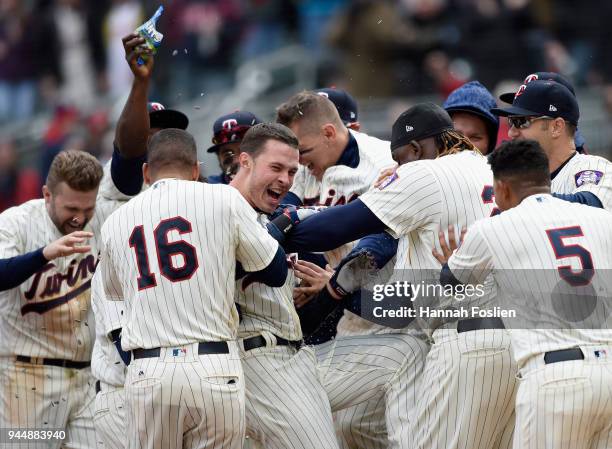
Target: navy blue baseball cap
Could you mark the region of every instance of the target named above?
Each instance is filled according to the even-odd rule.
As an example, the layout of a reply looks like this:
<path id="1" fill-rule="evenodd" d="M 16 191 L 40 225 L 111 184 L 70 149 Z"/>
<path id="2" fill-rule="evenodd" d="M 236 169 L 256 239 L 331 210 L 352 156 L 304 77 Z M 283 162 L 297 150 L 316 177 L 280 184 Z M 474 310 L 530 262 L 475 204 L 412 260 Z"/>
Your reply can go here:
<path id="1" fill-rule="evenodd" d="M 150 102 L 147 104 L 150 121 L 150 127 L 162 129 L 170 128 L 187 129 L 189 121 L 186 115 L 182 112 L 170 109 L 166 109 L 161 103 L 155 102 Z"/>
<path id="2" fill-rule="evenodd" d="M 494 108 L 491 112 L 500 116 L 544 116 L 556 118 L 561 118 L 577 126 L 579 118 L 579 108 L 575 96 L 563 85 L 554 81 L 535 80 L 520 86 L 513 100 L 512 106 L 505 108 Z"/>
<path id="3" fill-rule="evenodd" d="M 575 97 L 575 91 L 571 82 L 565 77 L 555 72 L 536 72 L 527 76 L 524 81 L 524 85 L 532 81 L 537 80 L 549 80 L 554 81 L 563 85 L 570 90 L 570 91 Z M 579 152 L 584 152 L 584 146 L 586 142 L 579 129 L 577 128 L 574 136 L 575 146 Z M 499 96 L 500 100 L 507 103 L 512 104 L 515 93 L 505 93 Z"/>
<path id="4" fill-rule="evenodd" d="M 359 121 L 358 120 L 358 108 L 357 103 L 353 97 L 347 92 L 343 90 L 334 88 L 323 88 L 321 89 L 315 90 L 315 93 L 326 97 L 335 105 L 341 119 L 345 125 Z"/>
<path id="5" fill-rule="evenodd" d="M 250 112 L 244 111 L 236 111 L 219 117 L 214 123 L 213 128 L 213 135 L 212 142 L 214 145 L 207 149 L 207 153 L 214 153 L 218 151 L 222 145 L 235 142 L 240 142 L 248 130 L 253 126 L 257 124 L 262 123 L 260 119 Z"/>
<path id="6" fill-rule="evenodd" d="M 495 148 L 499 126 L 499 118 L 490 111 L 497 106 L 494 96 L 478 81 L 471 81 L 454 90 L 448 97 L 442 106 L 450 115 L 453 112 L 466 112 L 474 114 L 482 118 L 486 126 L 489 138 L 489 152 Z"/>

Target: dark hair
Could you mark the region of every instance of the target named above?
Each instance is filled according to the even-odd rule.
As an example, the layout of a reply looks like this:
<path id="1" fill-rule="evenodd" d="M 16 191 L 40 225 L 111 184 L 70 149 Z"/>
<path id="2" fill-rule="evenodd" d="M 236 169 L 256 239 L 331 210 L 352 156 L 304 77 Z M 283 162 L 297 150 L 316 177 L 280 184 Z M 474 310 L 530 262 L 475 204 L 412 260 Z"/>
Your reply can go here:
<path id="1" fill-rule="evenodd" d="M 184 168 L 189 168 L 198 163 L 197 154 L 197 149 L 195 141 L 192 135 L 186 131 L 175 128 L 168 128 L 159 131 L 151 137 L 148 145 L 147 156 L 147 162 L 151 170 L 155 171 L 168 166 Z"/>
<path id="2" fill-rule="evenodd" d="M 547 156 L 538 142 L 533 140 L 520 140 L 507 141 L 503 143 L 493 152 L 487 157 L 495 179 L 512 178 L 521 184 L 544 185 L 550 185 L 550 179 L 549 162 Z"/>
<path id="3" fill-rule="evenodd" d="M 308 129 L 311 130 L 326 123 L 332 123 L 337 126 L 343 126 L 343 123 L 334 104 L 328 98 L 313 92 L 305 91 L 294 95 L 288 100 L 277 108 L 276 113 L 276 122 L 290 127 L 295 122 L 306 123 Z"/>
<path id="4" fill-rule="evenodd" d="M 240 144 L 240 151 L 247 153 L 254 158 L 260 153 L 268 140 L 276 140 L 291 146 L 297 150 L 299 146 L 298 140 L 292 131 L 287 127 L 281 124 L 275 123 L 261 123 L 251 127 L 245 134 Z"/>
<path id="5" fill-rule="evenodd" d="M 87 152 L 76 150 L 68 150 L 61 152 L 55 156 L 50 167 L 46 182 L 47 186 L 53 193 L 59 183 L 64 182 L 72 189 L 83 192 L 87 192 L 98 188 L 103 176 L 103 168 L 97 159 Z"/>
<path id="6" fill-rule="evenodd" d="M 452 129 L 454 130 L 446 130 L 434 136 L 434 142 L 439 152 L 438 157 L 458 153 L 465 150 L 480 152 L 462 132 Z"/>

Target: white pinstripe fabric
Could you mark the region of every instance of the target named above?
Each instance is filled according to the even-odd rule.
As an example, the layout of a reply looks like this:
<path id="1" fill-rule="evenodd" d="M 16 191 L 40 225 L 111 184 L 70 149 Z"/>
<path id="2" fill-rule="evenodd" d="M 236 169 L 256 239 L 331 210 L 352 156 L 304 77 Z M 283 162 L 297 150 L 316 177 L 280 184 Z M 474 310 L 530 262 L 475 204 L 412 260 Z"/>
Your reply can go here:
<path id="1" fill-rule="evenodd" d="M 450 225 L 459 229 L 491 214 L 495 206 L 492 195 L 492 174 L 484 156 L 469 150 L 432 160 L 423 160 L 401 166 L 397 171 L 398 178 L 381 190 L 373 189 L 360 198 L 390 229 L 399 239 L 395 277 L 415 283 L 439 278 L 440 264 L 432 255 L 432 248 L 439 248 L 438 231 L 446 231 Z M 499 394 L 508 391 L 513 392 L 516 367 L 512 364 L 508 337 L 494 338 L 486 331 L 469 331 L 469 351 L 462 349 L 463 336 L 458 339 L 444 339 L 443 329 L 435 330 L 441 323 L 426 321 L 421 324 L 428 333 L 433 332 L 434 345 L 427 356 L 420 390 L 425 393 L 419 396 L 410 430 L 404 433 L 404 441 L 415 440 L 406 447 L 422 449 L 471 447 L 462 444 L 466 428 L 478 428 L 478 434 L 501 435 L 505 427 L 504 419 L 487 421 L 486 417 L 495 413 L 494 405 L 504 403 L 505 395 L 492 400 L 469 390 L 469 385 L 481 386 L 486 384 L 486 373 L 496 369 L 506 373 L 493 379 L 492 392 Z M 484 440 L 484 447 L 493 447 L 494 440 Z M 479 354 L 483 355 L 476 364 L 471 357 Z M 502 416 L 510 415 L 512 406 L 509 410 L 500 412 Z M 453 355 L 440 358 L 440 352 Z M 493 352 L 499 357 L 487 357 Z M 460 407 L 461 413 L 453 413 Z"/>
<path id="2" fill-rule="evenodd" d="M 564 257 L 553 244 L 549 232 L 560 229 L 573 231 L 564 238 L 563 245 L 586 251 L 595 269 L 590 282 L 600 298 L 610 298 L 610 269 L 612 265 L 612 214 L 599 209 L 563 201 L 546 194 L 537 194 L 525 198 L 520 204 L 497 217 L 479 222 L 466 234 L 464 243 L 449 260 L 449 266 L 465 283 L 480 279 L 492 272 L 501 292 L 500 305 L 514 305 L 520 326 L 510 331 L 520 375 L 516 401 L 516 424 L 514 436 L 514 449 L 610 448 L 612 411 L 612 364 L 608 354 L 612 353 L 612 331 L 605 327 L 585 329 L 576 328 L 579 323 L 564 314 L 552 314 L 555 287 L 566 283 L 556 269 L 569 264 L 573 270 L 581 270 L 574 252 Z M 544 364 L 545 352 L 580 347 L 586 359 Z M 539 319 L 543 312 L 547 320 L 554 318 L 552 326 Z M 534 277 L 524 275 L 537 269 L 542 271 Z M 575 300 L 584 301 L 578 294 Z"/>
<path id="3" fill-rule="evenodd" d="M 551 191 L 555 193 L 564 193 L 591 192 L 597 196 L 606 210 L 612 211 L 612 163 L 604 158 L 598 156 L 581 154 L 576 154 L 560 171 L 551 182 Z M 597 171 L 604 175 L 595 183 L 594 176 L 579 176 L 586 171 L 592 172 Z"/>
<path id="4" fill-rule="evenodd" d="M 231 341 L 229 354 L 197 355 L 197 343 L 187 346 L 185 354 L 179 357 L 175 356 L 172 348 L 162 349 L 160 357 L 133 360 L 129 367 L 125 386 L 127 422 L 127 449 L 242 449 L 245 429 L 244 410 L 244 383 L 237 345 Z"/>
<path id="5" fill-rule="evenodd" d="M 5 382 L 0 382 L 0 428 L 65 428 L 69 439 L 64 444 L 67 448 L 94 448 L 96 444 L 93 422 L 95 389 L 90 369 L 77 370 L 23 363 L 12 361 L 15 355 L 83 361 L 90 361 L 94 336 L 94 321 L 90 303 L 90 283 L 97 261 L 100 244 L 100 229 L 105 219 L 128 198 L 119 192 L 111 179 L 109 162 L 104 168 L 104 175 L 98 193 L 94 216 L 84 229 L 95 234 L 88 242 L 92 248 L 90 253 L 56 259 L 20 286 L 0 293 L 0 363 Z M 0 258 L 11 257 L 37 250 L 62 236 L 49 217 L 43 199 L 36 199 L 5 211 L 0 216 Z M 46 311 L 38 308 L 48 301 L 55 301 L 78 290 L 80 292 L 59 305 Z"/>

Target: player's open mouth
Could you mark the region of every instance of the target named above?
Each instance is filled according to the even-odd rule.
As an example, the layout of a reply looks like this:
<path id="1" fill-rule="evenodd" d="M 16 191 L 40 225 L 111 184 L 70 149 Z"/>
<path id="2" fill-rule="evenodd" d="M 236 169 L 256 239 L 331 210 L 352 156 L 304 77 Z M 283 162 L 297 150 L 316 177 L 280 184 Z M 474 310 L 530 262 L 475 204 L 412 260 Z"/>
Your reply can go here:
<path id="1" fill-rule="evenodd" d="M 270 197 L 272 197 L 273 200 L 278 201 L 280 200 L 282 193 L 283 192 L 278 192 L 271 189 L 267 189 L 267 192 Z"/>

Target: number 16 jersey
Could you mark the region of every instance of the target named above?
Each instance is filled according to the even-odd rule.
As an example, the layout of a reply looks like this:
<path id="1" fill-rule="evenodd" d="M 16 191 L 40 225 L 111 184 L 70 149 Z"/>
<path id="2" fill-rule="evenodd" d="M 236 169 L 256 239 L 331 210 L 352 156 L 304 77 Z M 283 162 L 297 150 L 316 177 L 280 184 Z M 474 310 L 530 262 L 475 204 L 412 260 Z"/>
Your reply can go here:
<path id="1" fill-rule="evenodd" d="M 234 304 L 236 260 L 240 262 L 246 271 L 258 271 L 269 265 L 277 250 L 278 244 L 257 221 L 256 212 L 234 188 L 221 185 L 212 185 L 174 179 L 162 179 L 112 214 L 102 228 L 103 251 L 101 264 L 104 288 L 109 300 L 125 298 L 127 315 L 122 334 L 122 345 L 125 351 L 138 348 L 173 347 L 200 341 L 228 341 L 236 338 L 238 315 Z"/>

